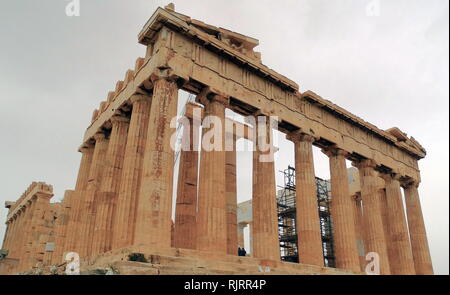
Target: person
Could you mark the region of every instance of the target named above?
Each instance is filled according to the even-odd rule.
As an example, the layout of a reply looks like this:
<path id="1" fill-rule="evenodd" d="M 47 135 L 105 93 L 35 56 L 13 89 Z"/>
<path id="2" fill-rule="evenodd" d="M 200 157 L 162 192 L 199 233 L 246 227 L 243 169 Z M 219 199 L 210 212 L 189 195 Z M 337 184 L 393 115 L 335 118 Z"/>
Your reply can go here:
<path id="1" fill-rule="evenodd" d="M 240 256 L 246 256 L 247 252 L 246 252 L 245 248 L 241 248 L 243 249 L 240 251 L 242 251 L 242 255 Z"/>
<path id="2" fill-rule="evenodd" d="M 242 250 L 239 245 L 238 250 L 238 256 L 242 256 Z"/>

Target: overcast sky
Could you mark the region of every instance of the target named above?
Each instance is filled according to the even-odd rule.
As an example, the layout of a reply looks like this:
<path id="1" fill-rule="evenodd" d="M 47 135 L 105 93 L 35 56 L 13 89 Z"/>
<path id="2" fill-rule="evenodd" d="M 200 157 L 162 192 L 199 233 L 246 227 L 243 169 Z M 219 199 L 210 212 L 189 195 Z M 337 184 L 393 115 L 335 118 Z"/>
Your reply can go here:
<path id="1" fill-rule="evenodd" d="M 175 2 L 177 11 L 208 23 L 248 35 L 260 40 L 260 44 L 255 50 L 262 52 L 263 63 L 298 83 L 302 91 L 311 90 L 383 129 L 395 126 L 417 139 L 427 150 L 427 157 L 420 161 L 422 183 L 419 190 L 436 274 L 448 274 L 449 194 L 449 147 L 448 126 L 449 66 L 449 17 L 447 0 L 375 0 L 241 1 L 204 1 L 184 0 Z M 168 2 L 145 0 L 81 0 L 80 16 L 68 17 L 64 10 L 70 0 L 0 0 L 0 130 L 2 140 L 0 146 L 0 182 L 2 189 L 0 201 L 16 200 L 32 181 L 44 181 L 55 186 L 55 200 L 62 199 L 65 190 L 74 188 L 80 157 L 77 151 L 93 111 L 115 86 L 116 81 L 122 80 L 127 69 L 133 68 L 135 59 L 144 55 L 145 48 L 137 43 L 137 34 L 157 7 L 164 6 Z M 238 192 L 240 202 L 250 198 L 250 170 L 251 160 L 247 152 L 238 155 Z M 276 169 L 280 170 L 293 163 L 293 145 L 281 139 Z M 328 164 L 324 155 L 315 149 L 316 174 L 324 179 L 329 177 Z M 0 211 L 0 221 L 4 222 L 7 211 L 3 207 Z M 4 225 L 0 229 L 3 238 Z"/>

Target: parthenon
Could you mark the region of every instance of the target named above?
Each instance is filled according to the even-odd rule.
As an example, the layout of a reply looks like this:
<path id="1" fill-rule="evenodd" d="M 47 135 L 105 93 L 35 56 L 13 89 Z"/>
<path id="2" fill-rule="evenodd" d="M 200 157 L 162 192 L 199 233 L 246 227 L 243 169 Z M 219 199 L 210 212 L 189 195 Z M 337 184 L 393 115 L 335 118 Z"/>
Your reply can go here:
<path id="1" fill-rule="evenodd" d="M 17 201 L 5 203 L 9 210 L 6 222 L 7 228 L 2 247 L 5 257 L 0 260 L 0 274 L 44 272 L 67 266 L 69 253 L 78 255 L 82 274 L 112 266 L 119 274 L 257 274 L 266 269 L 275 274 L 366 274 L 366 255 L 376 253 L 380 275 L 433 275 L 433 270 L 418 190 L 421 181 L 418 161 L 426 156 L 426 151 L 416 140 L 395 127 L 382 130 L 311 91 L 301 92 L 298 84 L 264 65 L 259 52 L 253 51 L 260 41 L 241 34 L 207 24 L 176 12 L 172 4 L 155 11 L 138 36 L 139 43 L 146 47 L 146 57 L 140 57 L 95 111 L 79 148 L 81 159 L 75 189 L 66 191 L 62 203 L 49 203 L 54 194 L 52 186 L 42 182 L 34 182 Z M 270 140 L 273 136 L 273 120 L 278 130 L 294 143 L 296 217 L 295 222 L 299 262 L 281 261 L 274 162 L 269 155 L 277 150 Z M 242 137 L 253 143 L 251 256 L 239 257 L 237 250 L 243 239 L 237 216 L 236 141 Z M 313 152 L 313 146 L 320 148 L 329 159 L 332 231 L 335 260 L 334 268 L 325 264 L 318 206 Z M 186 102 L 178 173 L 174 165 L 176 154 L 173 142 L 179 90 L 189 92 L 194 100 Z M 347 172 L 347 160 L 358 170 L 358 193 L 351 192 Z M 251 119 L 245 122 L 237 122 L 225 117 L 226 109 Z M 212 138 L 214 142 L 212 149 L 205 149 L 199 142 L 211 143 Z M 176 202 L 171 202 L 176 182 Z"/>

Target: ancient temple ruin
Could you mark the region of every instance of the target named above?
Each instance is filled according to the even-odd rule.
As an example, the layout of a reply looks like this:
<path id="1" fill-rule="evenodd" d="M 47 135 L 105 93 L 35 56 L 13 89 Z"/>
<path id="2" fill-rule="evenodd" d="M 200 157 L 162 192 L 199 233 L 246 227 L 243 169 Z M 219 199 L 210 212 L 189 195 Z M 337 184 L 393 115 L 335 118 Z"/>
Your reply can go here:
<path id="1" fill-rule="evenodd" d="M 122 274 L 257 274 L 262 271 L 277 274 L 317 274 L 364 273 L 364 256 L 372 251 L 379 255 L 381 274 L 429 274 L 433 272 L 418 191 L 420 176 L 418 161 L 426 156 L 425 148 L 397 128 L 382 130 L 310 91 L 301 91 L 298 84 L 264 65 L 260 54 L 254 50 L 259 40 L 228 30 L 209 25 L 174 11 L 174 7 L 170 5 L 156 10 L 139 34 L 138 42 L 147 48 L 145 57 L 140 58 L 94 112 L 79 149 L 82 156 L 75 189 L 66 191 L 63 203 L 49 203 L 53 194 L 51 186 L 43 183 L 33 183 L 20 199 L 13 203 L 8 202 L 7 229 L 2 248 L 9 254 L 0 261 L 0 273 L 15 273 L 63 267 L 69 252 L 79 254 L 82 273 L 112 265 Z M 236 211 L 236 148 L 205 150 L 187 149 L 180 152 L 176 205 L 172 203 L 175 153 L 170 143 L 174 130 L 170 123 L 177 114 L 178 90 L 184 90 L 194 95 L 194 100 L 186 105 L 186 116 L 191 123 L 196 120 L 193 114 L 197 109 L 203 118 L 212 115 L 225 123 L 225 109 L 250 117 L 276 117 L 278 127 L 295 145 L 295 175 L 296 227 L 299 263 L 281 260 L 279 237 L 274 162 L 258 160 L 266 153 L 255 147 L 253 163 L 252 232 L 252 257 L 239 257 L 236 250 L 240 239 Z M 325 265 L 312 150 L 313 146 L 319 147 L 330 159 L 330 212 L 333 225 L 333 265 Z M 260 137 L 270 136 L 272 126 L 268 124 L 264 135 L 255 125 L 232 122 L 235 130 L 218 132 L 220 145 L 229 136 L 236 142 L 236 126 L 245 131 L 240 136 L 253 141 L 258 148 Z M 346 160 L 350 160 L 359 171 L 360 189 L 357 198 L 349 189 Z M 217 126 L 203 125 L 202 136 Z M 193 133 L 185 127 L 185 137 L 191 137 Z M 189 145 L 194 146 L 197 139 L 191 138 Z M 172 210 L 175 206 L 175 218 L 172 222 Z"/>

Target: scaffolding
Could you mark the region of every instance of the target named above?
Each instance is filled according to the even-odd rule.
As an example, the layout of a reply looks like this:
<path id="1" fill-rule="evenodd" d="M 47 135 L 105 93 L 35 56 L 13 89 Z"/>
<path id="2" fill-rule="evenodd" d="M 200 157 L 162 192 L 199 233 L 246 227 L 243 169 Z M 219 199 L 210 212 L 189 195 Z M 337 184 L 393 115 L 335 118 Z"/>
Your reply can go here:
<path id="1" fill-rule="evenodd" d="M 299 262 L 298 249 L 298 242 L 295 224 L 296 214 L 296 209 L 295 192 L 296 188 L 295 181 L 295 167 L 288 166 L 284 171 L 280 171 L 284 177 L 284 184 L 278 192 L 277 199 L 280 251 L 282 260 L 290 262 Z M 332 221 L 330 211 L 330 182 L 317 177 L 316 178 L 317 196 L 322 242 L 322 248 L 324 259 L 324 265 L 328 267 L 335 267 L 335 260 L 333 248 Z"/>

